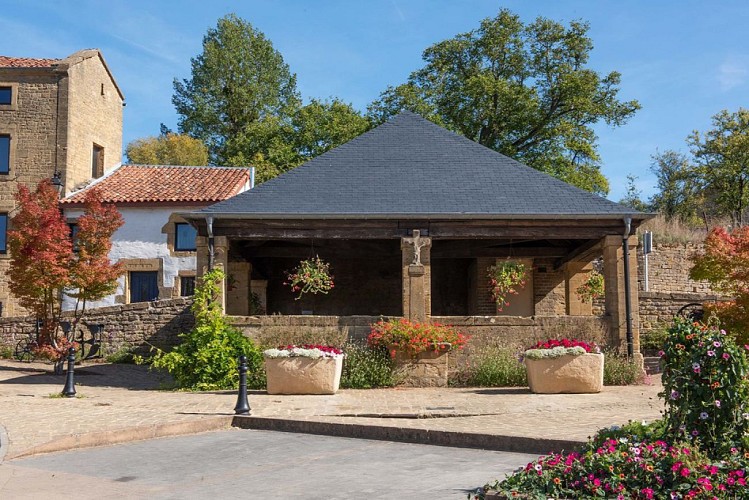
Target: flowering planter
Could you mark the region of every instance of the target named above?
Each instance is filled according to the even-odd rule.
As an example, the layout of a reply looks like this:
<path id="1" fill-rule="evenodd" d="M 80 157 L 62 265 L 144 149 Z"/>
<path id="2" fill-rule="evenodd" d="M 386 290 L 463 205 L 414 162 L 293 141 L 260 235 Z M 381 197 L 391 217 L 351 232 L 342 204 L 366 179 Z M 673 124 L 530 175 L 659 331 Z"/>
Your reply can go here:
<path id="1" fill-rule="evenodd" d="M 398 385 L 410 387 L 446 387 L 448 382 L 448 350 L 435 350 L 431 349 L 412 356 L 408 353 L 397 349 L 392 349 L 395 354 L 393 359 L 395 364 L 395 375 Z"/>
<path id="2" fill-rule="evenodd" d="M 587 353 L 579 355 L 567 354 L 554 358 L 530 359 L 526 357 L 524 361 L 527 371 L 528 382 L 531 392 L 547 394 L 562 393 L 599 393 L 603 387 L 603 377 L 604 355 L 597 353 Z"/>
<path id="3" fill-rule="evenodd" d="M 270 358 L 266 356 L 265 361 L 268 394 L 335 394 L 339 388 L 343 362 L 343 356 L 314 358 L 302 357 L 286 357 Z"/>

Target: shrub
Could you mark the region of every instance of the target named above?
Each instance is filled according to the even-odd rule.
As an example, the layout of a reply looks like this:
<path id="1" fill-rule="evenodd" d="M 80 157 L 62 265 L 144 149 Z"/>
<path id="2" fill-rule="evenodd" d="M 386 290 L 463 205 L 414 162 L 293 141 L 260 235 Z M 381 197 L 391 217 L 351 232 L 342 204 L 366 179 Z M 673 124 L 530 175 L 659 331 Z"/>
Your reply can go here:
<path id="1" fill-rule="evenodd" d="M 472 353 L 469 361 L 461 368 L 451 373 L 449 383 L 454 386 L 493 387 L 522 387 L 527 386 L 527 380 L 525 367 L 518 359 L 517 354 L 510 349 L 498 347 L 487 347 L 478 352 Z"/>
<path id="2" fill-rule="evenodd" d="M 371 348 L 365 345 L 351 343 L 344 346 L 345 355 L 341 380 L 341 387 L 351 389 L 366 389 L 380 387 L 389 387 L 395 385 L 393 365 L 386 349 L 378 348 Z"/>
<path id="3" fill-rule="evenodd" d="M 135 363 L 135 356 L 130 347 L 124 346 L 115 351 L 110 353 L 105 356 L 105 361 L 109 363 L 118 364 L 131 364 Z"/>
<path id="4" fill-rule="evenodd" d="M 651 350 L 658 351 L 662 350 L 667 337 L 669 329 L 668 325 L 663 325 L 658 328 L 640 335 L 640 346 L 641 350 Z"/>
<path id="5" fill-rule="evenodd" d="M 463 349 L 469 337 L 451 326 L 438 324 L 414 323 L 406 319 L 395 319 L 387 321 L 382 320 L 372 325 L 371 331 L 366 342 L 372 347 L 389 349 L 392 357 L 395 357 L 395 349 L 406 352 L 412 356 L 430 349 L 438 350 Z"/>
<path id="6" fill-rule="evenodd" d="M 694 439 L 711 457 L 725 456 L 732 448 L 743 448 L 745 435 L 749 429 L 747 414 L 749 402 L 749 383 L 746 379 L 749 368 L 744 348 L 739 348 L 725 332 L 717 327 L 693 323 L 676 318 L 663 348 L 664 371 L 662 377 L 666 407 L 664 415 L 670 434 L 688 440 Z"/>
<path id="7" fill-rule="evenodd" d="M 227 325 L 217 301 L 219 284 L 225 275 L 222 270 L 214 269 L 203 276 L 200 284 L 196 289 L 192 308 L 196 321 L 194 329 L 189 333 L 179 335 L 184 341 L 168 353 L 158 349 L 151 360 L 152 367 L 167 370 L 174 378 L 179 388 L 195 390 L 215 390 L 237 388 L 239 378 L 237 364 L 238 357 L 243 354 L 248 357 L 248 386 L 255 388 L 265 385 L 263 363 L 261 350 L 239 331 Z M 136 361 L 145 362 L 141 357 Z"/>
<path id="8" fill-rule="evenodd" d="M 629 385 L 637 383 L 641 375 L 640 368 L 637 364 L 625 356 L 613 352 L 611 353 L 606 353 L 604 365 L 604 385 L 610 386 L 613 385 Z"/>

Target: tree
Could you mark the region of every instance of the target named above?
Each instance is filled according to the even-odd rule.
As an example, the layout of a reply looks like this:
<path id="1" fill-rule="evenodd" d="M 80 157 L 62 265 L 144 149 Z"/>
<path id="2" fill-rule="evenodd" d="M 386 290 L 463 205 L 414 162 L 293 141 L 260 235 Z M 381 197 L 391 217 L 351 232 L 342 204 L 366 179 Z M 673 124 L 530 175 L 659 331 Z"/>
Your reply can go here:
<path id="1" fill-rule="evenodd" d="M 203 40 L 203 52 L 191 60 L 192 70 L 191 78 L 181 81 L 175 80 L 173 102 L 180 117 L 179 130 L 204 142 L 208 147 L 211 161 L 215 164 L 228 165 L 247 165 L 256 154 L 267 156 L 273 138 L 283 124 L 289 122 L 294 111 L 301 103 L 296 87 L 296 77 L 269 40 L 249 23 L 232 14 L 218 20 L 217 27 L 209 29 Z"/>
<path id="2" fill-rule="evenodd" d="M 749 226 L 735 228 L 731 233 L 721 227 L 714 228 L 707 236 L 704 246 L 704 252 L 694 258 L 694 265 L 690 271 L 690 278 L 697 280 L 707 280 L 714 291 L 732 297 L 733 300 L 704 305 L 706 309 L 718 316 L 723 326 L 743 343 L 749 342 Z"/>
<path id="3" fill-rule="evenodd" d="M 172 165 L 200 166 L 209 164 L 208 150 L 205 145 L 199 140 L 186 135 L 168 132 L 157 137 L 148 137 L 137 139 L 129 143 L 126 148 L 126 154 L 129 162 L 140 164 Z"/>
<path id="4" fill-rule="evenodd" d="M 627 174 L 627 187 L 625 196 L 618 202 L 623 205 L 624 205 L 640 212 L 647 212 L 650 208 L 641 199 L 641 191 L 637 189 L 636 184 L 637 177 L 631 174 Z"/>
<path id="5" fill-rule="evenodd" d="M 11 257 L 8 275 L 10 279 L 9 287 L 12 294 L 18 297 L 20 305 L 43 321 L 40 340 L 41 344 L 52 344 L 56 341 L 55 332 L 61 312 L 59 298 L 62 291 L 69 282 L 72 257 L 72 245 L 69 235 L 70 231 L 59 209 L 58 202 L 58 193 L 49 180 L 42 180 L 33 192 L 21 184 L 15 197 L 18 204 L 18 213 L 12 220 L 13 230 L 8 232 L 8 240 Z"/>
<path id="6" fill-rule="evenodd" d="M 386 89 L 369 107 L 369 117 L 377 124 L 404 109 L 409 109 L 448 127 L 479 143 L 587 190 L 603 194 L 608 193 L 608 182 L 600 172 L 594 125 L 602 121 L 612 126 L 621 126 L 641 107 L 636 100 L 622 102 L 617 99 L 621 75 L 615 71 L 603 76 L 586 67 L 593 42 L 587 35 L 589 25 L 583 21 L 572 21 L 568 27 L 542 17 L 525 26 L 510 10 L 502 9 L 496 17 L 484 19 L 478 28 L 428 47 L 422 55 L 426 65 L 410 75 L 407 83 Z"/>
<path id="7" fill-rule="evenodd" d="M 76 297 L 84 304 L 80 311 L 77 306 L 73 324 L 78 323 L 85 309 L 85 301 L 103 298 L 114 290 L 117 279 L 122 273 L 122 266 L 109 262 L 108 255 L 111 245 L 110 238 L 114 231 L 123 224 L 121 217 L 114 207 L 102 205 L 100 196 L 94 188 L 85 197 L 85 212 L 79 219 L 79 230 L 76 243 L 77 255 L 73 249 L 70 230 L 59 208 L 57 192 L 49 180 L 42 180 L 33 193 L 25 186 L 20 186 L 17 194 L 18 212 L 12 221 L 14 229 L 7 233 L 11 255 L 9 275 L 11 293 L 18 297 L 21 305 L 43 322 L 40 338 L 40 347 L 51 346 L 59 356 L 67 344 L 57 333 L 61 312 L 61 298 L 63 293 Z M 67 341 L 72 341 L 73 328 Z"/>
<path id="8" fill-rule="evenodd" d="M 715 202 L 720 213 L 724 215 L 730 215 L 735 225 L 743 225 L 746 209 L 749 204 L 749 110 L 741 108 L 734 114 L 724 110 L 712 117 L 713 128 L 701 135 L 697 130 L 687 139 L 698 167 L 698 173 L 704 190 L 708 190 L 715 194 Z"/>
<path id="9" fill-rule="evenodd" d="M 705 203 L 704 195 L 699 187 L 698 178 L 694 167 L 685 155 L 671 150 L 653 155 L 650 170 L 656 176 L 658 192 L 649 199 L 653 209 L 661 213 L 669 220 L 677 218 L 685 222 L 696 222 Z"/>

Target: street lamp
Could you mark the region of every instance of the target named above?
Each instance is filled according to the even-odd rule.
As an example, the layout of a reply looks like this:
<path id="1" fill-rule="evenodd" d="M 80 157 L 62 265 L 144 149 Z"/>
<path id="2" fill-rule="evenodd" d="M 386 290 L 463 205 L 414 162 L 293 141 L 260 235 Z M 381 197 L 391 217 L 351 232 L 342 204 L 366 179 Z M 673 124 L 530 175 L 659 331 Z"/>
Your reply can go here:
<path id="1" fill-rule="evenodd" d="M 51 182 L 52 186 L 56 189 L 58 193 L 58 197 L 62 197 L 61 196 L 63 192 L 63 184 L 61 180 L 59 172 L 56 169 L 52 177 Z"/>

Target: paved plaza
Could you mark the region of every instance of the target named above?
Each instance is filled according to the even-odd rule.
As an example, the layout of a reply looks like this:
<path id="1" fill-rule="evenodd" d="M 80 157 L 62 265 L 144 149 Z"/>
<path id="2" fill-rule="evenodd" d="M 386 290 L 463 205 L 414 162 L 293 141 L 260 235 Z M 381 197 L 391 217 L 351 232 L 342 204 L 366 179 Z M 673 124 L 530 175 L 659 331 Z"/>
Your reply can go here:
<path id="1" fill-rule="evenodd" d="M 79 398 L 57 398 L 64 384 L 64 377 L 51 374 L 50 365 L 0 360 L 0 456 L 6 460 L 42 453 L 229 428 L 233 425 L 246 428 L 327 434 L 537 453 L 581 442 L 601 428 L 625 423 L 629 420 L 652 420 L 659 417 L 662 406 L 657 394 L 661 388 L 660 379 L 654 376 L 649 385 L 606 387 L 601 394 L 560 395 L 533 395 L 525 388 L 396 388 L 365 390 L 341 390 L 335 395 L 313 396 L 272 396 L 260 391 L 252 391 L 249 397 L 252 418 L 235 420 L 233 413 L 237 393 L 228 391 L 200 393 L 159 390 L 169 380 L 140 365 L 89 364 L 77 369 L 76 385 Z"/>

